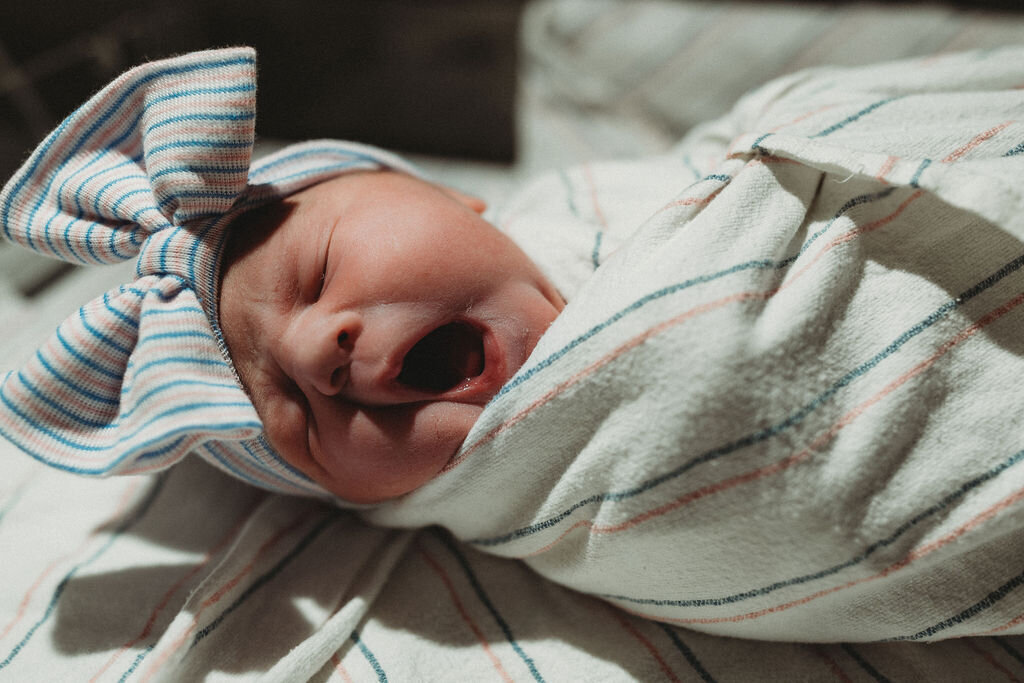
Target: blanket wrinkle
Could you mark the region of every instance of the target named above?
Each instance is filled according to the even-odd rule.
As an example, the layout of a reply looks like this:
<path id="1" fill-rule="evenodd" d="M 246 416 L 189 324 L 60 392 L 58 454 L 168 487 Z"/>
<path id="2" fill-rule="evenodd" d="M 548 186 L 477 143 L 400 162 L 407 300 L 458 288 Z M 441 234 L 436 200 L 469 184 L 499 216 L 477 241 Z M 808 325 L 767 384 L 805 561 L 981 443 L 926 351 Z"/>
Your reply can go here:
<path id="1" fill-rule="evenodd" d="M 1024 380 L 1024 284 L 1019 155 L 1006 155 L 1024 133 L 1013 121 L 1024 111 L 1023 74 L 999 51 L 851 69 L 824 68 L 766 86 L 741 100 L 731 116 L 695 130 L 672 151 L 678 156 L 718 155 L 714 170 L 694 183 L 682 166 L 671 176 L 657 160 L 590 166 L 602 207 L 617 206 L 617 218 L 600 227 L 622 244 L 582 283 L 519 373 L 488 406 L 460 453 L 436 480 L 401 500 L 362 514 L 374 522 L 400 526 L 433 522 L 490 553 L 519 558 L 554 582 L 594 594 L 648 618 L 739 637 L 824 641 L 973 636 L 1009 622 L 1019 608 L 1008 547 L 994 541 L 1019 521 L 1023 470 L 998 464 L 1020 449 L 1020 431 L 995 427 L 1024 410 L 1024 396 L 1012 389 Z M 554 178 L 529 189 L 531 212 L 521 212 L 509 230 L 526 243 L 556 244 L 566 195 Z M 960 491 L 981 472 L 998 472 L 983 484 Z M 892 615 L 881 607 L 896 595 L 905 607 Z M 1004 598 L 970 607 L 991 590 Z"/>

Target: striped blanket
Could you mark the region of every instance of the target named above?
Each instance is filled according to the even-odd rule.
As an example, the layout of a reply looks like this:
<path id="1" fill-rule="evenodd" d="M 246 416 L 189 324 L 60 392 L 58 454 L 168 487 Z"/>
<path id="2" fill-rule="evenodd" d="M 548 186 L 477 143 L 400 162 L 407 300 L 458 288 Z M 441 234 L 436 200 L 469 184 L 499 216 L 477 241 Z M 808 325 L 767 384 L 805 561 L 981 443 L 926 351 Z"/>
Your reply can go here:
<path id="1" fill-rule="evenodd" d="M 769 83 L 741 101 L 729 117 L 697 129 L 668 154 L 653 160 L 589 166 L 541 179 L 504 215 L 504 224 L 544 262 L 571 301 L 524 367 L 489 405 L 461 451 L 434 482 L 406 498 L 365 515 L 375 523 L 394 526 L 440 525 L 481 551 L 519 559 L 555 582 L 603 598 L 631 613 L 698 630 L 737 637 L 808 641 L 938 640 L 957 636 L 1024 632 L 1024 424 L 1024 89 L 1024 49 L 1010 48 L 891 63 L 879 67 L 806 71 Z"/>

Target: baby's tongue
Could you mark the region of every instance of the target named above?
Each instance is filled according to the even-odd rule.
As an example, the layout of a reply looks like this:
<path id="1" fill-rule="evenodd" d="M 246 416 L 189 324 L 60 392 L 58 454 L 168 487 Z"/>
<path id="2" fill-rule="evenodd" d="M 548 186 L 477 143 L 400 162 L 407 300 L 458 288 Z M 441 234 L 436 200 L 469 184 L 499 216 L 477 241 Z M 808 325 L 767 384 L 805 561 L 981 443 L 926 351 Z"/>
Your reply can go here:
<path id="1" fill-rule="evenodd" d="M 452 388 L 464 380 L 481 374 L 484 368 L 485 358 L 481 334 L 473 327 L 465 323 L 453 322 L 438 327 L 420 340 L 406 355 L 398 380 L 405 385 L 424 391 L 440 393 Z"/>

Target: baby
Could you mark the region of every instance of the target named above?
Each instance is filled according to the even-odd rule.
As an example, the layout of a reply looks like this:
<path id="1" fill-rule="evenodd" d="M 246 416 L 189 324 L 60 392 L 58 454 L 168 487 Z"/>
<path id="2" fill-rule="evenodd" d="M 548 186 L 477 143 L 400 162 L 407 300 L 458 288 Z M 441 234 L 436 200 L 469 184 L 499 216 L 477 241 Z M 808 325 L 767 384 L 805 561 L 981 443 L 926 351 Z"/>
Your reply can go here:
<path id="1" fill-rule="evenodd" d="M 330 492 L 350 502 L 376 502 L 414 490 L 434 476 L 457 451 L 485 404 L 525 361 L 541 335 L 564 305 L 560 295 L 524 253 L 505 235 L 481 218 L 484 202 L 400 172 L 380 171 L 342 175 L 242 217 L 230 234 L 220 293 L 220 323 L 235 366 L 262 420 L 267 439 L 285 459 Z"/>
<path id="2" fill-rule="evenodd" d="M 138 256 L 137 281 L 87 305 L 65 323 L 26 368 L 3 378 L 0 433 L 40 460 L 73 472 L 98 475 L 147 472 L 166 467 L 192 451 L 237 476 L 272 490 L 330 497 L 359 505 L 404 495 L 434 477 L 455 454 L 483 407 L 522 364 L 565 302 L 523 251 L 481 217 L 483 201 L 431 183 L 397 156 L 368 146 L 332 141 L 296 144 L 250 166 L 255 98 L 255 59 L 251 49 L 231 49 L 196 53 L 139 67 L 123 75 L 69 117 L 39 148 L 0 193 L 0 218 L 6 238 L 48 255 L 91 264 Z"/>

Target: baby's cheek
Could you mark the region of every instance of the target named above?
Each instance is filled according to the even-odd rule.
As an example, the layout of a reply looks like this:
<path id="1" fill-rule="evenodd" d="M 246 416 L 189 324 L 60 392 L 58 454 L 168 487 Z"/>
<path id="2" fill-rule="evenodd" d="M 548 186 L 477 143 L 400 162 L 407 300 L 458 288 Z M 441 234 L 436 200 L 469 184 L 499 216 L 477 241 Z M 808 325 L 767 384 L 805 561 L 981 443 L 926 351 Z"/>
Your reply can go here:
<path id="1" fill-rule="evenodd" d="M 316 467 L 309 450 L 309 425 L 304 407 L 295 401 L 283 398 L 276 400 L 257 402 L 257 411 L 264 425 L 264 433 L 271 446 L 289 463 L 316 480 Z"/>

